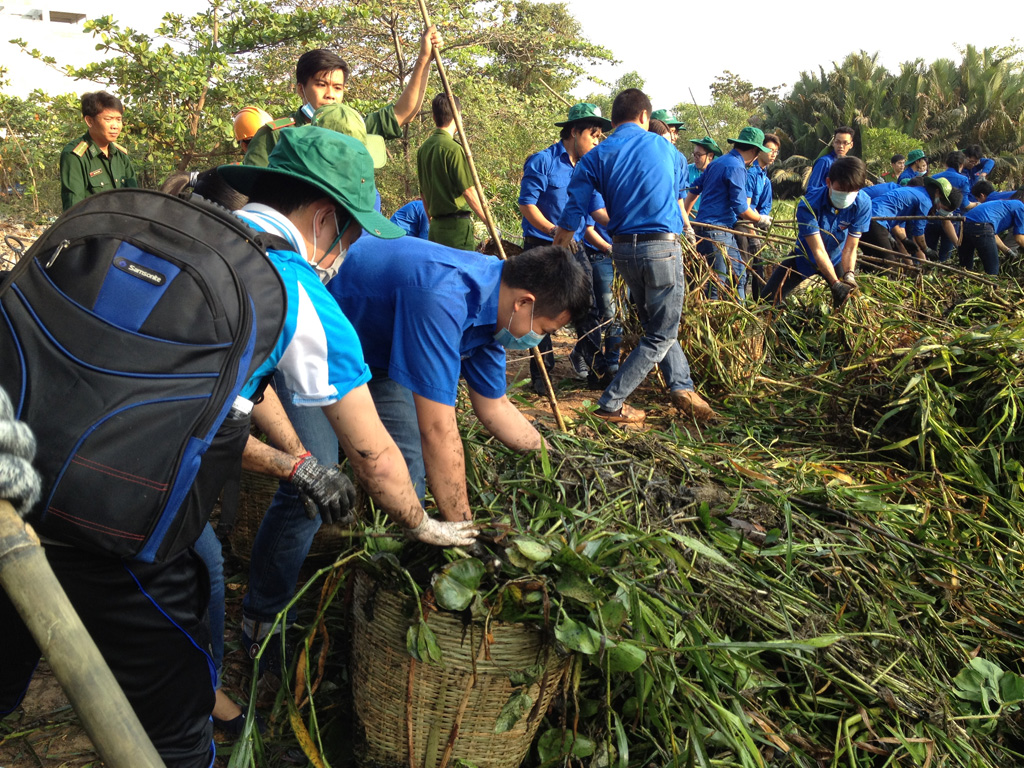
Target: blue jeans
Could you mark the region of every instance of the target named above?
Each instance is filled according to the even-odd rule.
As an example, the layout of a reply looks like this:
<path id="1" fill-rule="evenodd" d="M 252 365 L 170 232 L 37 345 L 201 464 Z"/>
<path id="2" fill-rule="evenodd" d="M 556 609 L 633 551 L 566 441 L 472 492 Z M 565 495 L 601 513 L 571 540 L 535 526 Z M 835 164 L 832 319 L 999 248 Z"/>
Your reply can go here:
<path id="1" fill-rule="evenodd" d="M 925 237 L 926 245 L 930 248 L 935 248 L 937 243 L 938 262 L 946 262 L 956 246 L 946 235 L 941 222 L 929 221 L 926 226 L 925 233 Z M 960 230 L 960 222 L 952 222 L 955 231 L 959 234 Z"/>
<path id="2" fill-rule="evenodd" d="M 384 426 L 397 445 L 407 465 L 414 487 L 422 504 L 425 494 L 425 469 L 419 425 L 412 391 L 391 379 L 385 370 L 371 367 L 372 378 L 368 385 L 375 407 Z"/>
<path id="3" fill-rule="evenodd" d="M 746 265 L 738 248 L 735 236 L 729 233 L 705 228 L 701 230 L 697 248 L 698 252 L 706 256 L 709 265 L 717 275 L 718 279 L 711 279 L 708 288 L 708 296 L 712 299 L 719 299 L 719 285 L 734 285 L 739 301 L 744 300 L 746 296 L 745 283 Z M 729 264 L 725 263 L 727 254 L 729 259 Z"/>
<path id="4" fill-rule="evenodd" d="M 220 687 L 224 650 L 225 604 L 225 587 L 223 569 L 223 556 L 221 544 L 208 521 L 193 547 L 206 566 L 209 575 L 210 591 L 208 614 L 211 638 L 211 655 L 216 672 L 216 688 Z"/>
<path id="5" fill-rule="evenodd" d="M 577 350 L 591 363 L 586 354 L 590 350 L 594 362 L 589 368 L 599 375 L 609 372 L 613 373 L 618 370 L 621 341 L 621 328 L 615 321 L 615 302 L 613 292 L 614 268 L 612 258 L 606 254 L 587 247 L 586 254 L 592 270 L 594 303 L 590 315 L 590 335 L 593 339 L 583 346 L 583 338 L 577 345 Z"/>
<path id="6" fill-rule="evenodd" d="M 309 520 L 297 490 L 291 483 L 282 481 L 261 523 L 253 544 L 247 592 L 243 601 L 243 627 L 251 639 L 258 640 L 265 636 L 267 630 L 251 627 L 251 623 L 261 624 L 273 621 L 276 616 L 291 600 L 294 594 L 300 569 L 309 551 L 313 538 L 322 523 L 320 517 Z M 336 464 L 339 457 L 339 445 L 332 427 L 320 408 L 296 406 L 291 401 L 292 394 L 283 384 L 281 377 L 275 377 L 275 389 L 295 430 L 306 449 L 322 464 Z M 289 622 L 294 621 L 294 615 L 289 613 Z"/>
<path id="7" fill-rule="evenodd" d="M 965 222 L 962 243 L 959 250 L 959 260 L 961 268 L 973 270 L 976 251 L 986 273 L 990 275 L 999 275 L 999 254 L 995 239 L 993 224 L 976 222 Z"/>
<path id="8" fill-rule="evenodd" d="M 616 411 L 656 365 L 660 366 L 670 390 L 693 390 L 688 361 L 677 339 L 685 291 L 685 284 L 680 244 L 668 241 L 650 241 L 635 244 L 625 243 L 613 245 L 613 259 L 615 268 L 625 281 L 635 302 L 639 318 L 645 334 L 623 363 L 610 384 L 597 401 L 600 408 L 609 411 Z"/>

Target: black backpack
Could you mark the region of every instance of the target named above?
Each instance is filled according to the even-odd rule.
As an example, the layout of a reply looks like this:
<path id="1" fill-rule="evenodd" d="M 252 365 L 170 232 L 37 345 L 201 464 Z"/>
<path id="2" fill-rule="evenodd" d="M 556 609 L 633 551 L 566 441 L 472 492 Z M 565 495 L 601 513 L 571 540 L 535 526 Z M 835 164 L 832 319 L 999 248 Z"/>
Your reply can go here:
<path id="1" fill-rule="evenodd" d="M 92 551 L 151 562 L 168 559 L 196 541 L 231 466 L 236 464 L 248 435 L 248 416 L 235 418 L 234 401 L 241 388 L 269 354 L 281 333 L 286 307 L 284 285 L 254 231 L 227 210 L 146 190 L 122 189 L 87 198 L 58 218 L 0 283 L 0 384 L 11 396 L 17 416 L 32 428 L 39 442 L 35 464 L 43 480 L 43 497 L 28 519 L 44 537 Z"/>

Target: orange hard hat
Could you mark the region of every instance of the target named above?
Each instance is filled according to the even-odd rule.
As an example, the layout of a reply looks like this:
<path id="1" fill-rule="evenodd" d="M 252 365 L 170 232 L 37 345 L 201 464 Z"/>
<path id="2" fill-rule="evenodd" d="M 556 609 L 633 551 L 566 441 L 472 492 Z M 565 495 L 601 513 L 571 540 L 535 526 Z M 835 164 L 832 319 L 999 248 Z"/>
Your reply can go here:
<path id="1" fill-rule="evenodd" d="M 250 140 L 263 125 L 273 120 L 272 116 L 259 107 L 249 106 L 240 110 L 234 118 L 233 127 L 235 140 L 239 142 Z"/>

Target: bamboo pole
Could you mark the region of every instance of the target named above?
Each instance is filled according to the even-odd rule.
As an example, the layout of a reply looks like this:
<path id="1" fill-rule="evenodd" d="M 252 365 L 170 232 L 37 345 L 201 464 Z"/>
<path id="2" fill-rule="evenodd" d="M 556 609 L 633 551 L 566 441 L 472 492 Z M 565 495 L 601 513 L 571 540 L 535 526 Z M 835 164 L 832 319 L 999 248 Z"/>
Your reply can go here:
<path id="1" fill-rule="evenodd" d="M 871 218 L 872 221 L 959 221 L 963 221 L 967 218 L 963 216 L 911 216 L 874 217 Z"/>
<path id="2" fill-rule="evenodd" d="M 567 106 L 571 108 L 572 103 L 559 94 L 548 84 L 543 79 L 538 77 L 538 81 L 554 96 Z"/>
<path id="3" fill-rule="evenodd" d="M 707 137 L 712 138 L 710 129 L 703 115 L 702 111 L 693 94 L 692 88 L 688 88 L 692 100 L 698 112 L 699 118 L 702 124 L 705 128 Z"/>
<path id="4" fill-rule="evenodd" d="M 467 135 L 462 122 L 461 115 L 456 103 L 438 48 L 432 46 L 432 54 L 444 89 L 453 113 L 457 130 L 462 140 L 462 144 L 481 206 L 485 215 L 485 222 L 498 251 L 499 258 L 504 261 L 506 258 L 499 231 L 494 221 L 477 171 Z M 538 349 L 534 347 L 531 354 L 539 367 L 547 389 L 549 401 L 558 427 L 563 431 L 567 431 L 544 361 Z M 425 0 L 418 0 L 425 26 L 429 28 L 432 24 Z"/>
<path id="5" fill-rule="evenodd" d="M 104 763 L 111 768 L 164 768 L 164 763 L 152 745 L 130 704 L 58 582 L 32 529 L 21 520 L 8 502 L 0 499 L 0 583 L 46 658 Z"/>

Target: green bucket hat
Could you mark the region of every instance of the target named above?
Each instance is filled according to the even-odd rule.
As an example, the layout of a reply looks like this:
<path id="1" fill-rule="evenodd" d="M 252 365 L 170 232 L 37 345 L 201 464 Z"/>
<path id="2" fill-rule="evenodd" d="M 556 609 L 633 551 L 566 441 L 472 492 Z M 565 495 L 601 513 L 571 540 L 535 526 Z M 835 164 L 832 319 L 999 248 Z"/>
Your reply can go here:
<path id="1" fill-rule="evenodd" d="M 924 179 L 926 186 L 939 189 L 944 198 L 944 202 L 948 205 L 952 205 L 951 197 L 953 190 L 952 186 L 949 180 L 945 178 L 927 177 Z"/>
<path id="2" fill-rule="evenodd" d="M 394 239 L 404 235 L 405 231 L 374 210 L 376 195 L 372 158 L 364 145 L 353 137 L 317 126 L 307 125 L 281 131 L 279 140 L 269 156 L 267 166 L 223 165 L 217 170 L 227 182 L 242 194 L 249 195 L 257 179 L 263 174 L 272 174 L 294 178 L 314 186 L 349 213 L 369 235 L 385 239 Z"/>
<path id="3" fill-rule="evenodd" d="M 386 164 L 387 156 L 383 137 L 367 133 L 363 117 L 355 110 L 344 104 L 329 104 L 319 108 L 314 114 L 311 124 L 354 137 L 366 146 L 373 160 L 375 169 L 379 169 Z"/>
<path id="4" fill-rule="evenodd" d="M 653 112 L 650 116 L 652 120 L 656 119 L 660 120 L 671 128 L 686 130 L 686 127 L 684 123 L 674 118 L 669 114 L 668 110 L 662 109 Z"/>
<path id="5" fill-rule="evenodd" d="M 690 139 L 690 143 L 701 146 L 712 153 L 717 156 L 721 156 L 723 153 L 718 144 L 710 136 L 705 136 L 704 138 L 697 140 Z"/>
<path id="6" fill-rule="evenodd" d="M 556 122 L 554 125 L 558 127 L 565 127 L 582 120 L 595 120 L 599 122 L 602 131 L 608 131 L 612 126 L 611 121 L 602 116 L 600 108 L 591 103 L 576 103 L 569 110 L 567 119 L 562 122 Z"/>
<path id="7" fill-rule="evenodd" d="M 910 151 L 907 157 L 905 163 L 907 167 L 911 165 L 919 160 L 924 159 L 926 156 L 925 152 L 921 149 L 915 149 Z"/>
<path id="8" fill-rule="evenodd" d="M 728 139 L 728 143 L 737 144 L 737 143 L 751 145 L 764 152 L 771 152 L 764 145 L 764 134 L 762 130 L 748 125 L 741 130 L 738 137 Z"/>

